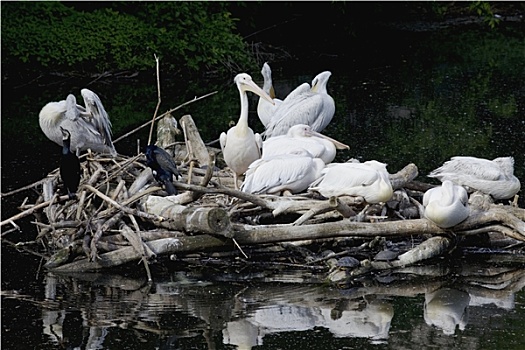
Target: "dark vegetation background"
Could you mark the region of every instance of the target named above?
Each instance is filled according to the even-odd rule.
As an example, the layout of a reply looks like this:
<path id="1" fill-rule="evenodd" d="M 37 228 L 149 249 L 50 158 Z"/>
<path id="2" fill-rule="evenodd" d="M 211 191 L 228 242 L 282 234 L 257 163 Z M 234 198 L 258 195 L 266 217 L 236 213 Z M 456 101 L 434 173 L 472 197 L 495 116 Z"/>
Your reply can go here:
<path id="1" fill-rule="evenodd" d="M 194 97 L 206 87 L 209 93 L 215 89 L 226 91 L 236 100 L 232 79 L 238 72 L 259 72 L 262 62 L 269 61 L 274 69 L 292 74 L 301 74 L 301 69 L 310 66 L 325 66 L 331 61 L 346 62 L 347 70 L 375 64 L 391 64 L 382 52 L 388 51 L 409 52 L 412 47 L 405 47 L 401 35 L 414 35 L 443 27 L 452 27 L 467 23 L 476 23 L 493 37 L 488 43 L 496 43 L 501 21 L 510 18 L 523 22 L 524 2 L 483 2 L 479 1 L 457 2 L 246 2 L 126 2 L 1 2 L 2 108 L 2 155 L 14 144 L 35 146 L 49 143 L 39 129 L 37 121 L 39 111 L 47 102 L 63 99 L 70 93 L 78 94 L 82 87 L 92 88 L 100 95 L 113 123 L 113 133 L 118 136 L 149 119 L 157 102 L 155 63 L 154 54 L 160 58 L 163 99 L 162 112 Z M 226 115 L 218 97 L 207 105 L 207 123 L 198 124 L 202 131 L 215 136 L 216 130 L 225 127 L 230 120 L 236 120 L 238 105 L 227 106 Z M 435 44 L 434 55 L 424 59 L 430 62 L 442 55 L 438 45 L 448 45 L 444 42 Z M 464 60 L 463 53 L 459 52 L 446 60 Z M 516 34 L 518 42 L 523 33 Z"/>

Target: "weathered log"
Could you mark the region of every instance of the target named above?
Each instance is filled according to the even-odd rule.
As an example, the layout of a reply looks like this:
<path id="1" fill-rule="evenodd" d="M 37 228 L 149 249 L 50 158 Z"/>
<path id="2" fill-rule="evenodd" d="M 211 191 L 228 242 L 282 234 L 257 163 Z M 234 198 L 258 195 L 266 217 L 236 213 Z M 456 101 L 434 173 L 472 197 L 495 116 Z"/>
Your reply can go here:
<path id="1" fill-rule="evenodd" d="M 208 249 L 224 247 L 228 247 L 232 248 L 232 241 L 219 238 L 219 237 L 207 235 L 197 235 L 199 236 L 187 237 L 167 238 L 144 243 L 157 255 L 172 254 L 187 252 L 201 251 Z M 119 266 L 137 260 L 141 258 L 140 254 L 132 247 L 126 247 L 108 253 L 100 254 L 98 259 L 92 262 L 87 259 L 80 260 L 58 267 L 52 270 L 59 272 L 73 272 L 90 271 Z"/>
<path id="2" fill-rule="evenodd" d="M 206 165 L 210 163 L 209 152 L 201 138 L 198 129 L 190 115 L 184 115 L 179 121 L 184 132 L 186 143 L 189 153 L 190 160 L 196 159 L 200 165 Z"/>
<path id="3" fill-rule="evenodd" d="M 158 223 L 159 226 L 173 230 L 183 230 L 189 233 L 199 233 L 222 234 L 226 234 L 230 227 L 230 221 L 227 212 L 223 209 L 219 208 L 201 207 L 189 207 L 180 205 L 170 200 L 170 197 L 149 196 L 144 206 L 147 213 L 167 218 L 172 220 Z"/>

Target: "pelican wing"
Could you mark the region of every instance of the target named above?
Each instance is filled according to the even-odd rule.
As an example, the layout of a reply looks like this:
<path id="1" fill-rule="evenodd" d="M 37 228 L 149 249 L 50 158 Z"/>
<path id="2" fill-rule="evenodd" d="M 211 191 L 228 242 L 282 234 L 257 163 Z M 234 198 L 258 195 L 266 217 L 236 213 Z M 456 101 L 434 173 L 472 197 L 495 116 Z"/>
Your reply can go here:
<path id="1" fill-rule="evenodd" d="M 429 175 L 429 177 L 435 177 L 443 181 L 443 179 L 449 179 L 453 181 L 456 176 L 471 176 L 475 178 L 487 180 L 500 180 L 504 175 L 498 164 L 490 160 L 472 157 L 457 156 L 450 158 L 452 159 L 446 162 L 440 167 L 432 171 Z"/>
<path id="2" fill-rule="evenodd" d="M 87 114 L 91 116 L 91 121 L 95 127 L 99 132 L 103 138 L 105 145 L 112 146 L 111 135 L 112 137 L 111 124 L 108 115 L 99 97 L 95 93 L 88 89 L 81 89 L 81 94 L 84 100 L 86 110 Z"/>
<path id="3" fill-rule="evenodd" d="M 268 160 L 264 160 L 260 159 L 254 162 L 246 173 L 246 178 L 241 188 L 243 191 L 253 193 L 259 194 L 268 192 L 272 192 L 272 189 L 284 187 L 302 179 L 306 176 L 311 169 L 312 165 L 312 158 L 308 157 L 288 155 L 283 156 L 281 155 Z"/>
<path id="4" fill-rule="evenodd" d="M 290 127 L 297 124 L 305 124 L 311 126 L 313 131 L 322 131 L 330 122 L 335 112 L 335 106 L 332 98 L 328 95 L 312 93 L 304 94 L 293 100 L 294 103 L 286 104 L 284 102 L 276 109 L 275 113 L 267 127 L 266 136 L 269 137 L 286 134 Z"/>
<path id="5" fill-rule="evenodd" d="M 324 175 L 317 181 L 310 186 L 310 190 L 319 192 L 325 196 L 340 195 L 363 195 L 361 191 L 366 187 L 371 185 L 380 179 L 380 174 L 369 166 L 361 163 L 332 163 L 323 170 Z"/>

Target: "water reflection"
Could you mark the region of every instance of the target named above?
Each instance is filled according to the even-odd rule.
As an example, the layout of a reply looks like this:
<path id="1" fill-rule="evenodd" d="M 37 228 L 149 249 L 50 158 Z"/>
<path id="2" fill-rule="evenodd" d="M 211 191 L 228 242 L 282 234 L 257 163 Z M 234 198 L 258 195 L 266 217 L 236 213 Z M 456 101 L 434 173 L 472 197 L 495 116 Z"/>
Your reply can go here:
<path id="1" fill-rule="evenodd" d="M 40 305 L 44 348 L 60 347 L 87 349 L 153 347 L 181 349 L 200 344 L 211 349 L 233 346 L 239 349 L 264 348 L 268 339 L 275 342 L 282 333 L 288 338 L 309 337 L 321 333 L 324 340 L 332 345 L 337 340 L 350 347 L 363 338 L 370 346 L 380 343 L 405 344 L 405 348 L 416 349 L 428 332 L 450 336 L 462 333 L 482 337 L 493 331 L 480 328 L 480 319 L 513 310 L 518 318 L 524 316 L 525 310 L 515 307 L 515 294 L 525 286 L 525 267 L 507 266 L 500 257 L 494 256 L 483 263 L 465 262 L 463 267 L 438 265 L 413 267 L 394 271 L 391 277 L 380 282 L 375 276 L 367 276 L 347 289 L 337 289 L 324 285 L 320 275 L 316 283 L 302 284 L 281 282 L 301 278 L 300 273 L 283 272 L 246 283 L 246 273 L 215 274 L 210 278 L 207 273 L 191 272 L 175 272 L 148 285 L 146 278 L 133 278 L 116 275 L 89 273 L 74 275 L 58 275 L 48 272 L 43 279 L 43 301 L 37 301 L 8 292 L 3 293 L 6 298 L 16 298 Z M 492 311 L 469 317 L 470 311 L 492 304 Z M 406 340 L 411 337 L 420 340 L 407 346 Z M 309 282 L 316 281 L 316 276 L 309 276 Z M 454 342 L 453 336 L 447 343 Z"/>

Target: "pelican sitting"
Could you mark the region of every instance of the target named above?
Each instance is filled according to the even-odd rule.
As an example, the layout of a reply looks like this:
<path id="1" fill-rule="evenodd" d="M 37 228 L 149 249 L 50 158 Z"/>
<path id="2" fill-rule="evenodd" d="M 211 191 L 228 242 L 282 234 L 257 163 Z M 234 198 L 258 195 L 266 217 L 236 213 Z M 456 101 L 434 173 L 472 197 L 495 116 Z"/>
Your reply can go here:
<path id="1" fill-rule="evenodd" d="M 250 76 L 246 73 L 242 73 L 237 75 L 234 79 L 240 94 L 241 108 L 240 116 L 237 124 L 229 129 L 226 134 L 224 131 L 220 136 L 220 143 L 224 158 L 226 163 L 234 173 L 234 180 L 235 188 L 238 189 L 237 179 L 239 175 L 244 174 L 251 163 L 260 158 L 261 154 L 262 140 L 261 136 L 257 133 L 254 134 L 253 130 L 248 125 L 248 102 L 247 91 L 250 91 L 268 100 L 268 102 L 273 103 L 272 99 L 259 87 L 255 84 Z"/>
<path id="2" fill-rule="evenodd" d="M 287 154 L 276 155 L 267 159 L 261 159 L 257 160 L 251 164 L 246 174 L 245 180 L 240 189 L 245 192 L 259 194 L 267 193 L 270 194 L 277 194 L 286 190 L 292 193 L 298 193 L 304 191 L 314 181 L 321 175 L 321 172 L 325 165 L 321 159 L 315 158 L 306 150 L 298 147 Z"/>
<path id="3" fill-rule="evenodd" d="M 389 201 L 393 194 L 393 189 L 389 179 L 386 164 L 373 160 L 362 163 L 333 163 L 328 165 L 323 171 L 323 176 L 310 186 L 309 191 L 316 191 L 325 197 L 349 195 L 350 196 L 361 196 L 370 204 Z"/>
<path id="4" fill-rule="evenodd" d="M 262 158 L 265 159 L 280 154 L 284 154 L 296 147 L 300 147 L 306 149 L 315 158 L 321 158 L 325 164 L 331 163 L 334 159 L 336 155 L 336 149 L 349 149 L 349 146 L 322 134 L 312 130 L 310 126 L 303 124 L 298 124 L 291 127 L 288 131 L 286 135 L 282 135 L 270 138 L 263 142 L 262 153 Z"/>
<path id="5" fill-rule="evenodd" d="M 267 126 L 270 120 L 278 105 L 282 103 L 282 100 L 275 98 L 275 93 L 272 82 L 272 74 L 270 66 L 265 62 L 262 68 L 261 73 L 264 79 L 263 89 L 272 99 L 274 103 L 270 103 L 264 98 L 260 97 L 258 102 L 257 111 L 259 118 L 264 126 L 265 127 Z"/>
<path id="6" fill-rule="evenodd" d="M 468 195 L 466 191 L 462 186 L 456 185 L 451 180 L 446 180 L 441 184 L 443 185 L 427 190 L 423 197 L 423 205 L 425 209 L 425 217 L 433 222 L 441 228 L 449 228 L 458 224 L 463 221 L 469 216 Z"/>
<path id="7" fill-rule="evenodd" d="M 513 175 L 514 169 L 514 159 L 511 157 L 501 157 L 490 160 L 480 158 L 464 156 L 455 156 L 433 171 L 427 176 L 437 178 L 441 181 L 449 180 L 458 185 L 467 186 L 472 189 L 480 191 L 486 194 L 490 194 L 495 200 L 512 198 L 521 188 L 520 182 L 517 177 Z"/>
<path id="8" fill-rule="evenodd" d="M 265 130 L 265 137 L 268 138 L 286 134 L 290 127 L 297 124 L 305 124 L 311 126 L 314 131 L 320 132 L 325 129 L 332 119 L 335 112 L 335 104 L 333 98 L 327 93 L 327 83 L 332 72 L 326 71 L 319 74 L 313 79 L 311 89 L 307 83 L 301 85 L 289 94 L 277 108 Z"/>
<path id="9" fill-rule="evenodd" d="M 77 104 L 75 96 L 70 93 L 66 99 L 58 102 L 50 102 L 43 107 L 39 115 L 39 123 L 42 130 L 49 139 L 57 144 L 62 145 L 62 138 L 61 127 L 69 131 L 71 135 L 70 147 L 72 151 L 79 155 L 81 151 L 89 149 L 95 152 L 108 153 L 112 156 L 118 155 L 111 140 L 111 123 L 99 97 L 93 92 L 87 89 L 82 89 L 81 93 L 86 107 Z"/>

